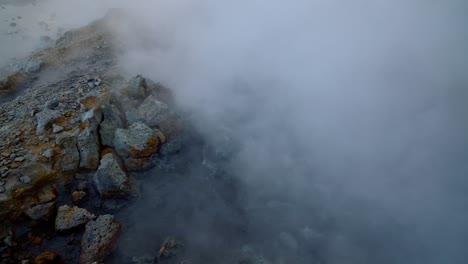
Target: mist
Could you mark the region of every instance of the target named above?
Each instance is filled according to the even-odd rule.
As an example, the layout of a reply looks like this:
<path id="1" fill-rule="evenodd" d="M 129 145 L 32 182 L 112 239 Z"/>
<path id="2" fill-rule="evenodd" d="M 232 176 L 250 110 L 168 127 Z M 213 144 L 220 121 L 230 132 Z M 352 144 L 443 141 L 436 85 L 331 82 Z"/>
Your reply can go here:
<path id="1" fill-rule="evenodd" d="M 189 179 L 182 185 L 160 185 L 166 175 L 158 170 L 147 172 L 142 198 L 124 215 L 137 226 L 123 236 L 119 251 L 140 252 L 157 247 L 154 237 L 165 233 L 184 233 L 198 255 L 218 255 L 217 262 L 227 254 L 223 249 L 249 244 L 275 263 L 463 263 L 468 257 L 468 179 L 468 119 L 468 59 L 467 2 L 454 0 L 446 1 L 374 1 L 364 0 L 264 1 L 165 0 L 155 1 L 134 1 L 82 1 L 75 3 L 70 28 L 97 18 L 111 7 L 125 8 L 126 14 L 115 28 L 116 41 L 124 45 L 118 63 L 125 75 L 142 74 L 171 88 L 178 103 L 214 153 L 211 166 L 231 177 L 241 186 L 231 198 L 223 198 L 223 189 L 207 197 L 208 188 L 219 188 L 202 182 L 207 176 L 206 153 L 195 144 L 183 157 L 190 161 L 202 159 L 205 163 L 189 162 L 185 171 L 176 177 Z M 175 220 L 170 218 L 182 210 L 188 192 L 191 199 L 206 205 L 190 217 Z M 152 208 L 162 197 L 174 199 L 171 210 L 160 212 Z M 65 2 L 49 1 L 58 18 L 71 11 Z"/>

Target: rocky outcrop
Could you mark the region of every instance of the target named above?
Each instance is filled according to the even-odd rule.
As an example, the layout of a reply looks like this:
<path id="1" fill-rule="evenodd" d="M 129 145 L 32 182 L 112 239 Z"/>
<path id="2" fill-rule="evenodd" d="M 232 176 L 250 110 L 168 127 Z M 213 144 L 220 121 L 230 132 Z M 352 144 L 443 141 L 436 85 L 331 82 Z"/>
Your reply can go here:
<path id="1" fill-rule="evenodd" d="M 130 170 L 142 170 L 147 169 L 154 165 L 152 159 L 157 152 L 160 145 L 165 142 L 165 137 L 159 130 L 150 128 L 142 122 L 136 122 L 127 129 L 118 129 L 115 131 L 114 144 L 115 149 L 119 155 L 123 158 L 126 168 Z"/>
<path id="2" fill-rule="evenodd" d="M 103 215 L 98 217 L 95 221 L 91 221 L 86 225 L 85 232 L 81 240 L 81 247 L 80 264 L 86 264 L 96 262 L 101 262 L 113 249 L 115 245 L 121 228 L 120 224 L 116 221 L 112 215 Z"/>
<path id="3" fill-rule="evenodd" d="M 85 209 L 77 207 L 70 207 L 65 205 L 60 207 L 59 207 L 55 223 L 55 229 L 58 231 L 62 231 L 70 229 L 85 224 L 91 220 L 96 218 L 94 214 L 92 214 Z"/>
<path id="4" fill-rule="evenodd" d="M 102 198 L 110 198 L 123 197 L 136 194 L 136 183 L 134 179 L 126 174 L 122 169 L 112 153 L 110 153 L 103 156 L 101 160 L 100 165 L 93 178 L 95 186 Z"/>

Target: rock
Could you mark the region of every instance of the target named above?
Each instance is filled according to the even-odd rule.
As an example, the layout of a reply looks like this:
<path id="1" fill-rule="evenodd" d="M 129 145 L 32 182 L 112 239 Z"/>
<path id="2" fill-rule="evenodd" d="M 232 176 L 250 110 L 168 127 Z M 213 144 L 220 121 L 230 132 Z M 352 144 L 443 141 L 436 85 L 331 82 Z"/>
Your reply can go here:
<path id="1" fill-rule="evenodd" d="M 10 149 L 6 149 L 8 150 L 3 151 L 1 155 L 4 157 L 9 157 L 12 153 Z"/>
<path id="2" fill-rule="evenodd" d="M 103 110 L 103 120 L 100 125 L 99 130 L 102 145 L 106 146 L 113 147 L 114 136 L 117 128 L 123 128 L 123 122 L 120 116 L 120 112 L 115 105 L 108 104 L 104 104 L 102 108 Z"/>
<path id="3" fill-rule="evenodd" d="M 53 124 L 53 133 L 59 133 L 63 131 L 65 129 L 61 126 Z"/>
<path id="4" fill-rule="evenodd" d="M 83 97 L 78 100 L 78 101 L 81 106 L 82 110 L 86 111 L 94 109 L 97 110 L 100 106 L 103 100 L 103 98 L 99 92 L 98 91 L 94 91 L 87 94 Z M 94 80 L 91 82 L 93 86 L 94 88 Z"/>
<path id="5" fill-rule="evenodd" d="M 92 214 L 85 209 L 76 207 L 70 207 L 66 205 L 59 207 L 55 223 L 55 228 L 57 231 L 61 231 L 76 227 L 86 223 L 96 218 L 94 214 Z"/>
<path id="6" fill-rule="evenodd" d="M 25 184 L 29 184 L 31 182 L 31 178 L 28 176 L 21 176 L 19 179 L 19 181 Z"/>
<path id="7" fill-rule="evenodd" d="M 54 152 L 52 148 L 48 148 L 50 149 L 45 150 L 42 154 L 43 157 L 48 158 L 52 158 L 54 154 Z"/>
<path id="8" fill-rule="evenodd" d="M 26 210 L 25 209 L 25 214 L 30 218 L 33 220 L 41 220 L 48 221 L 52 215 L 54 211 L 55 207 L 55 202 L 50 202 L 48 203 L 34 206 Z"/>
<path id="9" fill-rule="evenodd" d="M 23 162 L 25 159 L 25 157 L 24 157 L 20 156 L 22 157 L 17 157 L 13 160 L 16 162 Z"/>
<path id="10" fill-rule="evenodd" d="M 72 194 L 72 198 L 73 202 L 77 202 L 84 198 L 86 196 L 86 192 L 82 191 L 74 191 Z"/>
<path id="11" fill-rule="evenodd" d="M 127 95 L 136 99 L 143 99 L 146 97 L 147 93 L 147 89 L 146 80 L 140 75 L 136 75 L 138 76 L 134 77 L 129 81 L 128 86 L 124 91 Z"/>
<path id="12" fill-rule="evenodd" d="M 36 116 L 37 124 L 36 135 L 40 135 L 47 129 L 51 127 L 52 123 L 56 120 L 61 116 L 59 111 L 46 108 L 45 109 L 35 115 Z"/>
<path id="13" fill-rule="evenodd" d="M 161 101 L 153 94 L 149 95 L 137 109 L 137 113 L 145 124 L 151 127 L 156 127 L 161 126 L 165 122 L 171 118 L 171 113 L 169 108 L 166 104 Z"/>
<path id="14" fill-rule="evenodd" d="M 114 249 L 120 231 L 121 225 L 116 221 L 112 215 L 103 215 L 98 217 L 95 221 L 91 221 L 86 224 L 85 232 L 83 236 L 81 241 L 81 245 L 80 264 L 86 264 L 95 262 L 99 262 L 103 261 L 106 256 Z"/>
<path id="15" fill-rule="evenodd" d="M 56 156 L 60 157 L 56 163 L 60 170 L 65 171 L 74 171 L 78 168 L 80 160 L 80 155 L 77 146 L 77 136 L 79 133 L 79 129 L 75 129 L 73 130 L 64 132 L 57 135 L 55 142 L 61 149 L 61 152 Z"/>
<path id="16" fill-rule="evenodd" d="M 99 138 L 97 128 L 101 120 L 101 112 L 96 111 L 94 108 L 83 114 L 82 120 L 83 124 L 82 129 L 77 138 L 77 145 L 80 156 L 80 168 L 95 169 L 98 167 L 100 147 Z"/>
<path id="17" fill-rule="evenodd" d="M 45 107 L 52 110 L 56 110 L 54 109 L 59 105 L 60 101 L 56 98 L 54 98 L 49 100 L 45 103 Z"/>
<path id="18" fill-rule="evenodd" d="M 100 166 L 94 175 L 94 183 L 98 191 L 103 198 L 110 198 L 121 197 L 129 195 L 134 195 L 136 192 L 136 185 L 134 179 L 128 176 L 122 169 L 112 153 L 110 153 L 105 155 L 101 160 Z"/>
<path id="19" fill-rule="evenodd" d="M 58 253 L 54 251 L 44 251 L 34 259 L 34 264 L 46 264 L 59 263 L 63 263 Z"/>
<path id="20" fill-rule="evenodd" d="M 136 170 L 147 169 L 152 165 L 146 161 L 151 160 L 151 156 L 157 152 L 160 144 L 164 143 L 165 139 L 163 134 L 159 130 L 150 128 L 141 122 L 136 122 L 127 129 L 117 129 L 115 133 L 114 142 L 114 147 L 117 152 L 124 160 L 127 169 Z"/>
<path id="21" fill-rule="evenodd" d="M 20 86 L 25 82 L 26 78 L 26 76 L 22 73 L 18 71 L 15 72 L 10 74 L 6 76 L 0 76 L 0 93 L 11 93 L 15 92 L 18 88 Z"/>

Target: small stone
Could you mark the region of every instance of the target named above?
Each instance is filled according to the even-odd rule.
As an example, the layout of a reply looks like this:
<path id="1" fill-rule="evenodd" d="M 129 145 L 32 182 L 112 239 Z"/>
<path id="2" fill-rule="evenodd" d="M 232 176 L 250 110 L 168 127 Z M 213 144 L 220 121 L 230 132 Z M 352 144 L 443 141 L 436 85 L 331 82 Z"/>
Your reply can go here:
<path id="1" fill-rule="evenodd" d="M 43 157 L 48 158 L 52 158 L 54 154 L 54 150 L 52 148 L 48 148 L 50 149 L 45 150 L 42 154 Z"/>
<path id="2" fill-rule="evenodd" d="M 8 158 L 11 154 L 11 150 L 8 149 L 4 151 L 4 153 L 3 151 L 1 155 L 6 158 L 7 156 Z"/>
<path id="3" fill-rule="evenodd" d="M 1 186 L 0 189 L 0 193 L 4 193 L 6 191 L 5 187 Z"/>
<path id="4" fill-rule="evenodd" d="M 94 88 L 95 84 L 94 86 L 94 79 L 90 79 L 87 81 L 87 85 L 91 88 Z"/>
<path id="5" fill-rule="evenodd" d="M 10 25 L 10 27 L 16 27 L 17 25 L 17 23 L 13 22 L 11 22 Z"/>
<path id="6" fill-rule="evenodd" d="M 61 126 L 53 124 L 53 133 L 59 133 L 63 131 L 65 129 Z"/>
<path id="7" fill-rule="evenodd" d="M 84 198 L 86 196 L 86 192 L 82 191 L 76 191 L 72 193 L 72 198 L 73 202 L 77 202 Z"/>
<path id="8" fill-rule="evenodd" d="M 94 214 L 92 214 L 85 209 L 77 207 L 70 207 L 66 205 L 59 207 L 55 223 L 55 229 L 59 231 L 67 230 L 81 225 L 86 223 L 96 218 Z"/>
<path id="9" fill-rule="evenodd" d="M 24 176 L 20 177 L 19 181 L 25 184 L 29 184 L 31 182 L 31 178 L 28 176 Z"/>
<path id="10" fill-rule="evenodd" d="M 58 253 L 54 251 L 46 251 L 44 252 L 43 252 L 34 259 L 34 263 L 38 264 L 55 263 L 63 263 Z"/>
<path id="11" fill-rule="evenodd" d="M 18 157 L 13 160 L 16 162 L 23 162 L 25 159 L 25 157 Z"/>
<path id="12" fill-rule="evenodd" d="M 5 183 L 4 181 L 0 181 L 0 187 L 2 187 L 6 184 Z"/>

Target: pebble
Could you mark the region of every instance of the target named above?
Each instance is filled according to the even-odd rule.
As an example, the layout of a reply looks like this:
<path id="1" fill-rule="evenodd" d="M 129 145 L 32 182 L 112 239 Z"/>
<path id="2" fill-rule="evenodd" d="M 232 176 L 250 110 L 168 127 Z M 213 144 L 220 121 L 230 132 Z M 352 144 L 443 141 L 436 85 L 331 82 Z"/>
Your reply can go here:
<path id="1" fill-rule="evenodd" d="M 42 156 L 46 158 L 50 158 L 53 157 L 54 153 L 53 149 L 50 148 L 46 150 L 42 153 Z"/>
<path id="2" fill-rule="evenodd" d="M 2 187 L 6 184 L 5 183 L 4 181 L 0 181 L 0 187 Z"/>
<path id="3" fill-rule="evenodd" d="M 28 176 L 23 176 L 19 178 L 20 182 L 27 184 L 31 182 L 31 178 Z"/>
<path id="4" fill-rule="evenodd" d="M 23 157 L 18 157 L 13 160 L 16 162 L 22 162 L 26 159 Z"/>
<path id="5" fill-rule="evenodd" d="M 64 129 L 62 126 L 56 125 L 54 123 L 53 128 L 53 133 L 59 133 L 63 131 Z"/>
<path id="6" fill-rule="evenodd" d="M 6 191 L 5 187 L 1 186 L 0 189 L 0 193 L 4 193 Z"/>

